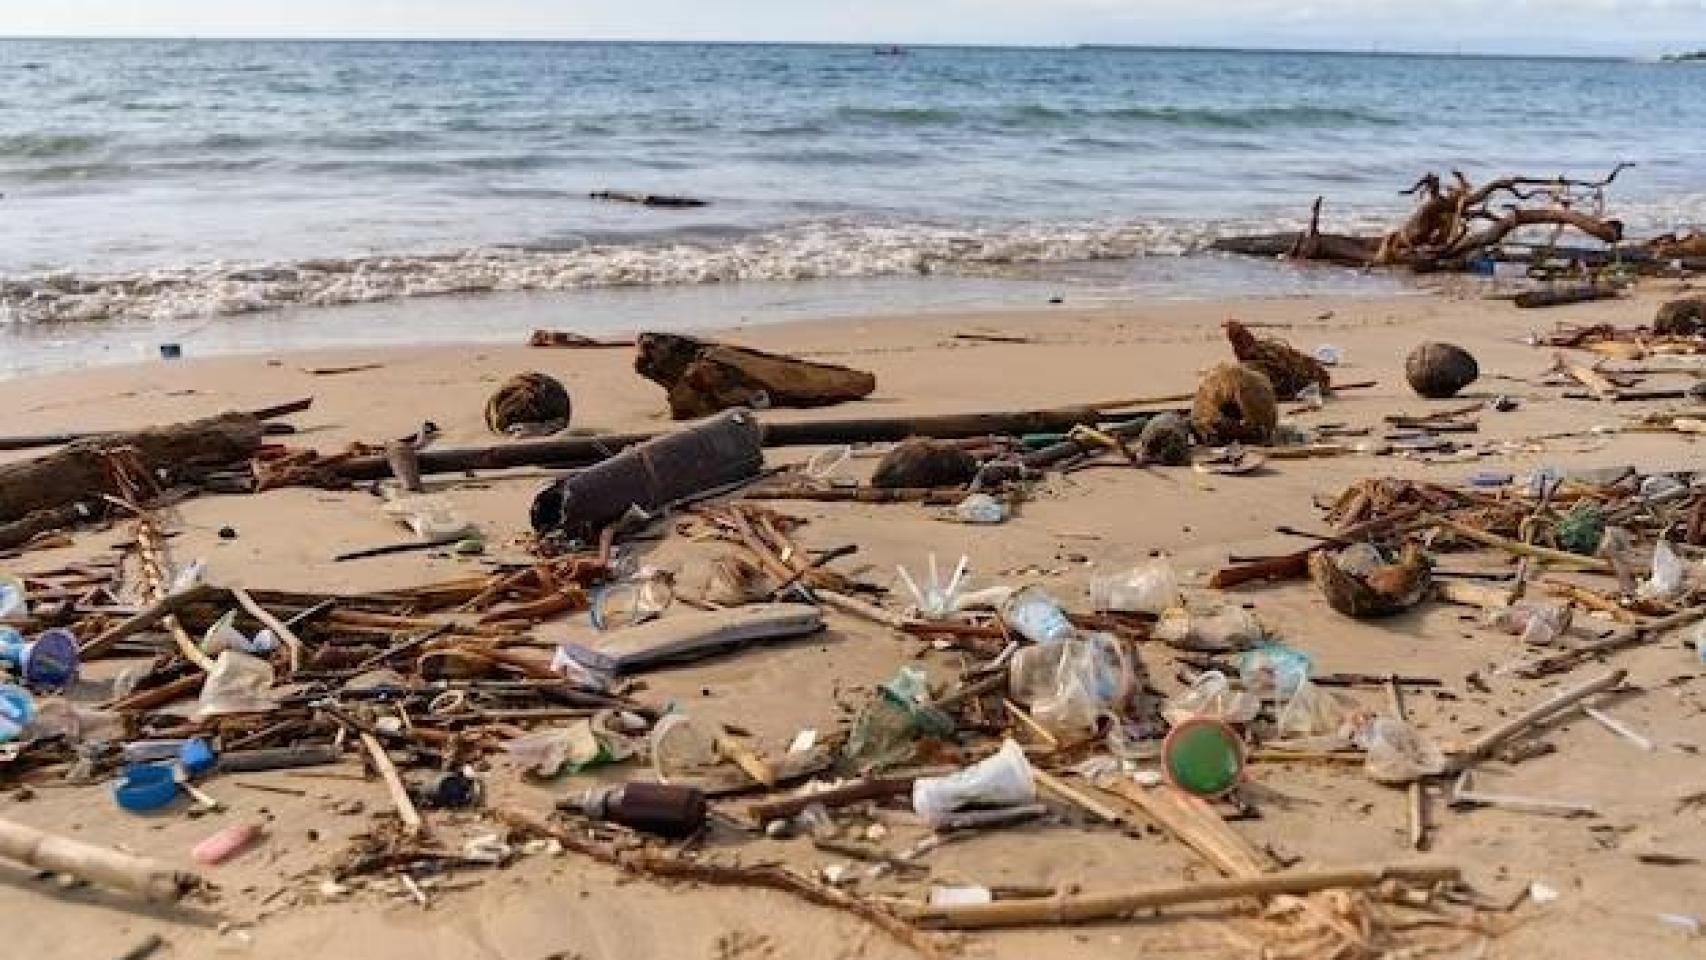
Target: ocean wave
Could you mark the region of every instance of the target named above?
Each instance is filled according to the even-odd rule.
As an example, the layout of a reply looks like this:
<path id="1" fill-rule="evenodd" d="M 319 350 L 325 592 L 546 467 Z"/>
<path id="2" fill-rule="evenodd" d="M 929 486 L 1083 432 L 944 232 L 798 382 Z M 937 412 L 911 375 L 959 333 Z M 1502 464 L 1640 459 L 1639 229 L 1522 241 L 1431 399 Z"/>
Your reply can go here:
<path id="1" fill-rule="evenodd" d="M 323 307 L 409 298 L 493 292 L 566 291 L 603 287 L 679 285 L 947 274 L 989 274 L 1023 266 L 1181 254 L 1200 247 L 1218 232 L 1211 226 L 1151 223 L 1041 223 L 979 228 L 917 223 L 818 222 L 723 238 L 663 239 L 624 243 L 592 243 L 570 249 L 498 248 L 445 254 L 314 260 L 291 264 L 236 266 L 224 264 L 106 276 L 53 275 L 0 282 L 0 319 L 26 323 L 129 320 L 158 321 L 211 318 L 296 307 Z"/>
<path id="2" fill-rule="evenodd" d="M 838 118 L 853 123 L 907 127 L 954 126 L 990 126 L 1009 129 L 1042 129 L 1102 125 L 1219 130 L 1318 129 L 1397 126 L 1405 122 L 1400 118 L 1366 109 L 1296 105 L 1215 108 L 1141 105 L 1101 107 L 1065 107 L 1026 102 L 994 108 L 902 107 L 844 107 L 837 111 Z"/>
<path id="3" fill-rule="evenodd" d="M 7 157 L 30 159 L 48 159 L 84 156 L 94 153 L 109 142 L 107 137 L 93 134 L 0 134 L 0 158 Z"/>

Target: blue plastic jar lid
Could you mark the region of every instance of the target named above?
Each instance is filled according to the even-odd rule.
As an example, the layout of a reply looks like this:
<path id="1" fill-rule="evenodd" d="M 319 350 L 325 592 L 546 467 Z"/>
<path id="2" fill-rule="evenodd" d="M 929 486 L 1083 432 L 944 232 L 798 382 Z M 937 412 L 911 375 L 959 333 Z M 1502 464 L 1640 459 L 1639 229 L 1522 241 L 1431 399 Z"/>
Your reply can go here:
<path id="1" fill-rule="evenodd" d="M 149 812 L 163 808 L 173 802 L 178 792 L 178 787 L 172 767 L 166 765 L 140 764 L 126 767 L 114 788 L 114 796 L 120 807 L 134 813 Z"/>

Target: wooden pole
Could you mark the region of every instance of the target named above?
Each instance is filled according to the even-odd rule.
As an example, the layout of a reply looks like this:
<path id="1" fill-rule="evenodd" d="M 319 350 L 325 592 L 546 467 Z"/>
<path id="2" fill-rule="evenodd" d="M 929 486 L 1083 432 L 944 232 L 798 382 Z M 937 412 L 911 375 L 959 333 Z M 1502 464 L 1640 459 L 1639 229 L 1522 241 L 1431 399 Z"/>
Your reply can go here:
<path id="1" fill-rule="evenodd" d="M 394 764 L 376 737 L 369 733 L 361 732 L 360 740 L 375 768 L 385 783 L 391 799 L 402 821 L 406 834 L 412 836 L 420 834 L 424 827 L 424 822 L 408 793 Z"/>
<path id="2" fill-rule="evenodd" d="M 145 631 L 167 618 L 180 612 L 186 607 L 208 600 L 219 592 L 209 585 L 199 585 L 191 589 L 162 598 L 143 611 L 113 626 L 98 636 L 82 644 L 79 649 L 79 657 L 84 660 L 89 660 L 102 656 L 119 642 L 137 633 Z"/>
<path id="3" fill-rule="evenodd" d="M 1622 683 L 1628 674 L 1626 670 L 1617 670 L 1563 691 L 1546 701 L 1489 731 L 1466 747 L 1454 760 L 1452 770 L 1460 770 L 1489 755 L 1514 737 L 1558 714 L 1592 695 L 1614 688 Z"/>
<path id="4" fill-rule="evenodd" d="M 1427 883 L 1456 882 L 1461 875 L 1457 867 L 1428 864 L 1407 864 L 1293 872 L 1234 879 L 1141 888 L 1118 893 L 921 908 L 906 912 L 907 919 L 924 926 L 957 929 L 978 929 L 1046 924 L 1065 924 L 1124 918 L 1138 911 L 1176 905 L 1288 894 L 1303 894 L 1322 890 L 1368 888 L 1393 880 Z"/>
<path id="5" fill-rule="evenodd" d="M 12 821 L 0 819 L 0 855 L 35 869 L 72 876 L 83 881 L 136 895 L 149 902 L 160 903 L 174 902 L 203 882 L 195 875 L 177 870 L 169 865 L 39 831 Z"/>
<path id="6" fill-rule="evenodd" d="M 1418 779 L 1407 786 L 1409 837 L 1411 847 L 1416 850 L 1425 850 L 1428 845 L 1427 832 L 1425 784 Z M 1408 717 L 1400 682 L 1396 675 L 1388 679 L 1387 689 L 1392 710 L 1397 720 L 1408 724 Z"/>

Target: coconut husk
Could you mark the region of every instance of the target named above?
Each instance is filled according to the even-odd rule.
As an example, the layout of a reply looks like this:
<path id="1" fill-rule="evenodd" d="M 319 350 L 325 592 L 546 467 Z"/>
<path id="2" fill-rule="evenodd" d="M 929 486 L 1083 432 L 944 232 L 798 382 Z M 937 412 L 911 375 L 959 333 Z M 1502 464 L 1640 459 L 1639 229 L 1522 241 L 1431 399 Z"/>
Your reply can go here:
<path id="1" fill-rule="evenodd" d="M 1190 425 L 1183 416 L 1175 413 L 1163 413 L 1151 419 L 1145 426 L 1138 439 L 1138 451 L 1142 462 L 1176 466 L 1188 464 L 1191 458 Z"/>
<path id="2" fill-rule="evenodd" d="M 1377 566 L 1363 576 L 1345 569 L 1340 562 L 1341 552 L 1325 550 L 1313 552 L 1309 558 L 1309 568 L 1312 580 L 1334 610 L 1348 617 L 1367 619 L 1389 616 L 1408 610 L 1425 598 L 1431 585 L 1431 565 L 1420 547 L 1412 543 L 1406 545 L 1397 562 Z"/>
<path id="3" fill-rule="evenodd" d="M 1264 444 L 1271 440 L 1278 421 L 1278 403 L 1272 384 L 1265 375 L 1251 368 L 1236 364 L 1222 364 L 1209 371 L 1198 386 L 1192 409 L 1192 424 L 1198 435 L 1206 442 L 1214 444 L 1243 443 Z"/>
<path id="4" fill-rule="evenodd" d="M 1654 333 L 1663 336 L 1691 336 L 1706 332 L 1706 297 L 1695 296 L 1668 301 L 1658 309 L 1654 323 Z"/>
<path id="5" fill-rule="evenodd" d="M 485 410 L 485 422 L 494 433 L 507 433 L 512 427 L 529 424 L 562 424 L 558 429 L 566 427 L 571 415 L 571 401 L 569 393 L 559 381 L 542 373 L 530 372 L 514 376 L 500 387 L 488 400 Z"/>
<path id="6" fill-rule="evenodd" d="M 1318 387 L 1323 394 L 1331 393 L 1331 376 L 1326 367 L 1316 358 L 1277 338 L 1258 338 L 1238 320 L 1226 320 L 1222 326 L 1239 363 L 1256 370 L 1267 376 L 1277 395 L 1284 398 L 1294 398 L 1311 385 Z"/>
<path id="7" fill-rule="evenodd" d="M 1406 377 L 1413 390 L 1423 398 L 1442 399 L 1452 397 L 1479 378 L 1479 369 L 1475 358 L 1467 351 L 1453 344 L 1426 342 L 1413 349 L 1406 361 Z"/>
<path id="8" fill-rule="evenodd" d="M 980 465 L 977 459 L 955 442 L 915 437 L 898 444 L 882 458 L 872 477 L 872 486 L 887 488 L 930 488 L 959 486 L 971 482 L 976 475 Z"/>

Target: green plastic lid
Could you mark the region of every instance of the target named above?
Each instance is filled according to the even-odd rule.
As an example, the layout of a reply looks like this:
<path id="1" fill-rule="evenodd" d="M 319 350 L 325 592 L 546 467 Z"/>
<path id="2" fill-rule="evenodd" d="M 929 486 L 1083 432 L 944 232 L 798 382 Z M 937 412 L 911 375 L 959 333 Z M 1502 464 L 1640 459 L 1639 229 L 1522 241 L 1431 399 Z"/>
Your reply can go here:
<path id="1" fill-rule="evenodd" d="M 1236 732 L 1220 721 L 1198 717 L 1175 727 L 1164 741 L 1162 748 L 1163 767 L 1168 780 L 1182 790 L 1206 798 L 1218 797 L 1232 790 L 1241 780 L 1244 764 L 1244 745 Z"/>

